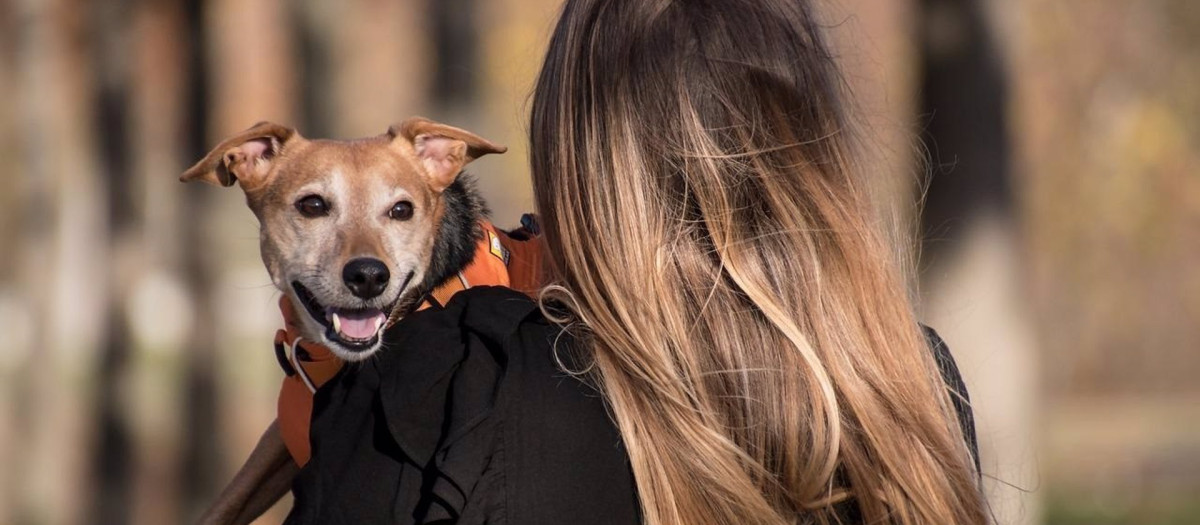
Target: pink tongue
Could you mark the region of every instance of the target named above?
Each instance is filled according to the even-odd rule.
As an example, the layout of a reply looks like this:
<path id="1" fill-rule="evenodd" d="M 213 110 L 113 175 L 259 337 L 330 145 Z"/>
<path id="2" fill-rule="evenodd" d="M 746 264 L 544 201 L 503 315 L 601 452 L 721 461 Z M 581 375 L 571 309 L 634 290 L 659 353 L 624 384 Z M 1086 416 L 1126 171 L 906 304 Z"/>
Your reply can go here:
<path id="1" fill-rule="evenodd" d="M 342 336 L 354 339 L 367 339 L 375 335 L 376 331 L 377 323 L 387 320 L 385 314 L 379 310 L 373 309 L 361 311 L 341 311 L 335 312 L 339 319 L 339 332 Z"/>

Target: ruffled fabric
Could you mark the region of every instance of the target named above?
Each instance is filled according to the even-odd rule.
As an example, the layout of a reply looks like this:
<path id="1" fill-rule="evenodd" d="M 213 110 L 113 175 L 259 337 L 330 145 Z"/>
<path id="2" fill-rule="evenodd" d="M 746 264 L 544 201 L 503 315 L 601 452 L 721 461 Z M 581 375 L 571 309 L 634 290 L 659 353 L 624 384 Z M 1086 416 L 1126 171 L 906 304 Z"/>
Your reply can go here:
<path id="1" fill-rule="evenodd" d="M 461 518 L 481 477 L 499 449 L 499 418 L 494 414 L 500 402 L 507 355 L 505 346 L 523 319 L 536 312 L 536 305 L 526 297 L 509 289 L 481 287 L 456 295 L 444 308 L 413 313 L 388 331 L 385 344 L 378 357 L 361 364 L 349 366 L 316 393 L 312 430 L 313 456 L 293 484 L 296 504 L 286 523 L 432 523 Z"/>
<path id="2" fill-rule="evenodd" d="M 381 360 L 381 374 L 388 378 L 381 390 L 381 402 L 391 435 L 409 456 L 427 464 L 433 460 L 428 472 L 432 479 L 424 518 L 427 523 L 461 516 L 471 494 L 495 450 L 499 418 L 492 417 L 498 402 L 507 357 L 505 345 L 515 332 L 520 321 L 536 310 L 534 303 L 524 296 L 503 288 L 493 288 L 484 292 L 475 291 L 468 300 L 452 301 L 447 310 L 455 315 L 440 315 L 439 334 L 425 334 L 454 340 L 453 332 L 460 332 L 461 341 L 442 352 L 419 352 L 419 356 L 396 354 L 398 358 Z M 422 340 L 416 340 L 412 346 L 422 347 Z"/>

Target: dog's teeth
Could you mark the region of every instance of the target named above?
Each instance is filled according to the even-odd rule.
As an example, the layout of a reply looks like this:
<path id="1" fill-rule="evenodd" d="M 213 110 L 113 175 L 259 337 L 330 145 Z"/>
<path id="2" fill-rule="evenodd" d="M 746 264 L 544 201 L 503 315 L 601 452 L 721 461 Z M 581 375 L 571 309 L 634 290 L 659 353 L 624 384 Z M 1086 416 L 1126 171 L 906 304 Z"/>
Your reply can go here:
<path id="1" fill-rule="evenodd" d="M 341 322 L 340 318 L 337 313 L 332 313 L 332 321 L 333 327 L 335 332 L 339 333 L 341 332 L 340 327 L 341 329 Z"/>

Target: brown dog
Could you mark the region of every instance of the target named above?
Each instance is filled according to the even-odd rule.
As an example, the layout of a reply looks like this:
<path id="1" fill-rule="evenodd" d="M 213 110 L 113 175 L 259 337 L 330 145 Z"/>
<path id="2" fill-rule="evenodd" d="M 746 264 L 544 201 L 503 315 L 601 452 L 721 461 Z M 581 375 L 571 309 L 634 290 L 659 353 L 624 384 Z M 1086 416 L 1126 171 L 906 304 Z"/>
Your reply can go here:
<path id="1" fill-rule="evenodd" d="M 274 284 L 291 302 L 300 318 L 302 338 L 322 344 L 346 362 L 364 360 L 381 347 L 383 330 L 390 316 L 396 315 L 469 262 L 479 233 L 477 224 L 483 213 L 483 203 L 460 173 L 464 165 L 483 155 L 507 150 L 469 132 L 422 118 L 410 118 L 379 136 L 351 141 L 307 140 L 291 128 L 263 122 L 222 142 L 181 177 L 181 181 L 201 180 L 218 186 L 240 185 L 260 225 L 261 255 Z M 202 519 L 203 523 L 249 523 L 285 494 L 299 469 L 286 450 L 275 422 L 266 431 L 250 457 Z"/>

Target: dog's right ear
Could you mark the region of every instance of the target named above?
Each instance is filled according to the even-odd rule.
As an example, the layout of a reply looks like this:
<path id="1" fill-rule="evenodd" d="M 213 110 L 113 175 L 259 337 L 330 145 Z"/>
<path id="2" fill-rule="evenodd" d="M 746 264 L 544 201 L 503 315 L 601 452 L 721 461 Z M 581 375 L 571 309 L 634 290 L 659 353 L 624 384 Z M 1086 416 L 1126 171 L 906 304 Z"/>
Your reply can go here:
<path id="1" fill-rule="evenodd" d="M 294 129 L 269 122 L 260 122 L 247 130 L 223 141 L 198 162 L 182 174 L 180 178 L 182 182 L 200 180 L 214 185 L 228 187 L 240 180 L 244 189 L 259 185 L 270 171 L 272 160 L 292 141 L 300 137 Z"/>

